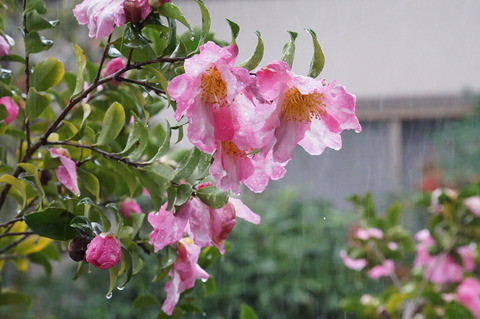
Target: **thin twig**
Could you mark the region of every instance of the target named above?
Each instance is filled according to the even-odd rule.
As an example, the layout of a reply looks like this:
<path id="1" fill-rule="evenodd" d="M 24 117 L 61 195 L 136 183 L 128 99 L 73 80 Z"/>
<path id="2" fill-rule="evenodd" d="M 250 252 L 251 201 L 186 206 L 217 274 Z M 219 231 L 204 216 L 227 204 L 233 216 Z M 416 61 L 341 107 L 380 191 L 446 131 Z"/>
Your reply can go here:
<path id="1" fill-rule="evenodd" d="M 32 235 L 30 234 L 25 234 L 25 235 L 18 239 L 12 242 L 1 249 L 0 250 L 0 254 L 2 254 L 12 248 L 19 244 L 23 241 L 28 237 Z"/>
<path id="2" fill-rule="evenodd" d="M 23 221 L 23 218 L 19 217 L 20 218 L 15 218 L 7 222 L 0 224 L 0 228 L 7 227 L 12 224 L 16 223 L 17 222 Z"/>
<path id="3" fill-rule="evenodd" d="M 131 79 L 122 77 L 120 76 L 118 76 L 114 79 L 121 82 L 126 82 L 136 84 L 144 87 L 153 91 L 158 95 L 164 95 L 165 93 L 166 92 L 153 86 L 145 82 Z"/>
<path id="4" fill-rule="evenodd" d="M 110 44 L 111 38 L 113 33 L 111 34 L 110 34 L 108 38 L 102 55 L 99 66 L 97 72 L 94 82 L 94 83 L 98 81 L 100 77 L 103 65 L 107 55 Z"/>
<path id="5" fill-rule="evenodd" d="M 27 232 L 18 232 L 6 233 L 0 234 L 0 238 L 11 236 L 29 235 L 34 235 L 35 233 L 31 231 Z"/>

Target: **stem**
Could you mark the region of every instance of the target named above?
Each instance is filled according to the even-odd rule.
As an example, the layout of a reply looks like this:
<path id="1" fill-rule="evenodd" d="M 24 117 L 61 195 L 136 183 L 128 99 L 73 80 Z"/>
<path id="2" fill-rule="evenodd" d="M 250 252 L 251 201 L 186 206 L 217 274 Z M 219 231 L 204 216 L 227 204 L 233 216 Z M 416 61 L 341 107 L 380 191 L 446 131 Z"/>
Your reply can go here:
<path id="1" fill-rule="evenodd" d="M 7 222 L 0 224 L 0 228 L 7 227 L 10 225 L 20 221 L 23 221 L 23 218 L 15 218 Z"/>
<path id="2" fill-rule="evenodd" d="M 6 233 L 0 234 L 0 238 L 11 236 L 28 235 L 34 235 L 35 233 L 30 231 L 28 232 L 18 232 Z"/>
<path id="3" fill-rule="evenodd" d="M 110 44 L 111 38 L 113 33 L 111 34 L 110 34 L 108 38 L 102 55 L 99 66 L 97 72 L 94 82 L 94 83 L 98 81 L 100 77 L 103 65 L 107 55 Z"/>
<path id="4" fill-rule="evenodd" d="M 2 254 L 12 248 L 19 244 L 23 241 L 28 237 L 32 235 L 33 234 L 25 234 L 25 235 L 18 239 L 13 242 L 12 242 L 1 249 L 0 250 L 0 254 Z"/>
<path id="5" fill-rule="evenodd" d="M 127 78 L 121 77 L 122 76 L 117 76 L 115 79 L 118 81 L 122 82 L 126 82 L 136 84 L 144 87 L 149 89 L 153 91 L 158 95 L 164 95 L 165 93 L 164 91 L 142 81 L 135 80 Z"/>
<path id="6" fill-rule="evenodd" d="M 61 145 L 74 147 L 88 149 L 100 154 L 101 155 L 106 158 L 113 160 L 119 161 L 125 164 L 135 167 L 142 167 L 148 165 L 132 161 L 128 159 L 120 157 L 111 153 L 109 153 L 93 146 L 89 145 L 75 144 L 76 143 L 66 142 L 59 141 L 61 142 L 47 142 L 46 145 Z"/>
<path id="7" fill-rule="evenodd" d="M 389 276 L 393 283 L 395 287 L 399 290 L 402 288 L 398 277 L 395 272 L 396 271 L 393 271 L 389 273 Z M 370 242 L 371 246 L 372 246 L 375 253 L 377 257 L 381 262 L 383 265 L 385 261 L 386 260 L 384 256 L 380 251 L 377 246 L 374 242 Z"/>

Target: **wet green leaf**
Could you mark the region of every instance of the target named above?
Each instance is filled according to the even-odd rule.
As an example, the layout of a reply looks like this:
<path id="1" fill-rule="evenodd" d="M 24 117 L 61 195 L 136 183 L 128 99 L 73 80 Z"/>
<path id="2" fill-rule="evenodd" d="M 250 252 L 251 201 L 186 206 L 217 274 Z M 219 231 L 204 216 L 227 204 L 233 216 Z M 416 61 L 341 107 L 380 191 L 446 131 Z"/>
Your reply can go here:
<path id="1" fill-rule="evenodd" d="M 123 106 L 117 102 L 113 102 L 106 112 L 103 121 L 102 128 L 99 134 L 96 145 L 104 145 L 108 144 L 114 140 L 122 130 L 125 123 L 125 112 Z"/>
<path id="2" fill-rule="evenodd" d="M 190 151 L 184 158 L 175 171 L 175 181 L 178 181 L 177 182 L 181 180 L 186 179 L 192 175 L 196 168 L 198 164 L 198 162 L 202 152 L 195 147 L 193 147 Z"/>
<path id="3" fill-rule="evenodd" d="M 63 79 L 64 73 L 64 68 L 63 63 L 58 60 L 54 58 L 47 58 L 38 64 L 34 69 L 31 75 L 30 80 L 30 85 L 35 88 L 39 91 L 43 91 L 58 84 Z"/>
<path id="4" fill-rule="evenodd" d="M 46 7 L 45 2 L 44 0 L 28 0 L 26 3 L 26 8 L 25 12 L 27 13 L 32 11 L 35 10 L 39 13 L 41 14 L 45 14 L 47 11 Z"/>
<path id="5" fill-rule="evenodd" d="M 24 218 L 28 226 L 37 234 L 41 236 L 57 240 L 68 240 L 76 236 L 78 233 L 76 229 L 70 226 L 70 224 L 75 215 L 63 208 L 55 208 L 51 207 L 41 211 L 36 212 L 26 215 Z"/>
<path id="6" fill-rule="evenodd" d="M 232 21 L 228 19 L 226 19 L 227 22 L 231 30 L 232 37 L 231 44 L 237 45 L 236 44 L 236 39 L 238 36 L 240 29 L 239 25 Z"/>
<path id="7" fill-rule="evenodd" d="M 25 111 L 27 116 L 30 118 L 36 118 L 50 105 L 51 99 L 49 95 L 47 94 L 37 92 L 36 88 L 31 87 L 28 92 Z"/>
<path id="8" fill-rule="evenodd" d="M 210 31 L 211 20 L 209 12 L 207 8 L 204 4 L 202 0 L 195 0 L 199 6 L 200 8 L 202 19 L 202 33 L 200 38 L 199 45 L 203 45 L 206 41 Z"/>
<path id="9" fill-rule="evenodd" d="M 227 204 L 229 196 L 227 192 L 221 190 L 213 186 L 209 186 L 196 190 L 196 194 L 199 199 L 204 203 L 210 207 L 217 209 L 224 207 Z"/>
<path id="10" fill-rule="evenodd" d="M 29 32 L 25 39 L 25 45 L 27 49 L 28 53 L 32 54 L 44 51 L 50 49 L 54 44 L 53 40 L 49 40 L 44 37 L 39 35 L 38 32 L 34 31 L 35 32 Z"/>
<path id="11" fill-rule="evenodd" d="M 320 74 L 324 67 L 325 63 L 325 57 L 319 43 L 318 42 L 316 34 L 313 30 L 309 29 L 306 29 L 307 32 L 309 32 L 312 38 L 314 49 L 314 53 L 313 57 L 311 61 L 310 68 L 308 75 L 309 76 L 313 78 L 316 78 Z"/>
<path id="12" fill-rule="evenodd" d="M 184 16 L 178 7 L 171 3 L 166 3 L 159 7 L 159 13 L 164 16 L 168 18 L 174 19 L 185 25 L 191 32 L 192 30 L 189 24 Z"/>
<path id="13" fill-rule="evenodd" d="M 134 28 L 132 24 L 128 24 L 123 33 L 123 45 L 129 48 L 142 48 L 148 45 L 151 41 L 147 38 L 139 31 L 138 31 Z"/>
<path id="14" fill-rule="evenodd" d="M 290 41 L 284 45 L 283 49 L 283 53 L 281 59 L 281 60 L 285 62 L 292 68 L 295 54 L 295 40 L 298 35 L 298 33 L 290 31 L 288 31 L 288 32 L 290 36 Z"/>
<path id="15" fill-rule="evenodd" d="M 36 11 L 32 11 L 27 15 L 26 24 L 27 29 L 29 32 L 34 31 L 38 31 L 53 28 L 57 26 L 59 24 L 60 20 L 54 20 L 50 21 L 46 19 Z"/>
<path id="16" fill-rule="evenodd" d="M 96 204 L 97 203 L 99 203 L 100 197 L 100 185 L 99 181 L 97 177 L 91 173 L 81 168 L 77 168 L 78 179 L 80 182 L 80 186 L 85 188 L 90 194 L 94 196 Z"/>
<path id="17" fill-rule="evenodd" d="M 263 41 L 262 41 L 260 32 L 256 31 L 256 34 L 258 38 L 257 45 L 255 49 L 253 54 L 244 62 L 240 65 L 244 68 L 250 71 L 256 68 L 262 60 L 264 52 L 264 46 Z"/>
<path id="18" fill-rule="evenodd" d="M 83 73 L 85 69 L 86 65 L 86 57 L 84 52 L 78 45 L 74 44 L 72 44 L 74 52 L 75 52 L 77 64 L 77 71 L 75 87 L 72 96 L 74 96 L 78 94 L 83 91 L 84 87 L 84 80 Z"/>

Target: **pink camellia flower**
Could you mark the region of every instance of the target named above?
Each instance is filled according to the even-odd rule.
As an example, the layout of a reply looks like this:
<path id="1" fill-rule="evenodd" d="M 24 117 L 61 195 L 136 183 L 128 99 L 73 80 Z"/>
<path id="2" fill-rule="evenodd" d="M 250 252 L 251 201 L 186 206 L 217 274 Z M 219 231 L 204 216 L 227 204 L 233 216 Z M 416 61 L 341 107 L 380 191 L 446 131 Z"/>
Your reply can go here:
<path id="1" fill-rule="evenodd" d="M 125 0 L 104 0 L 100 1 L 94 0 L 85 0 L 74 8 L 73 12 L 79 24 L 83 25 L 88 24 L 89 32 L 89 37 L 102 39 L 108 36 L 113 32 L 114 26 L 121 26 L 127 22 L 124 7 Z M 140 9 L 140 13 L 142 20 L 147 17 L 151 10 L 147 0 L 134 0 Z"/>
<path id="2" fill-rule="evenodd" d="M 177 109 L 174 116 L 177 121 L 185 114 L 189 121 L 187 132 L 188 139 L 200 150 L 207 153 L 212 153 L 216 148 L 216 141 L 230 141 L 238 131 L 244 130 L 246 125 L 242 122 L 244 112 L 251 112 L 255 109 L 250 98 L 242 97 L 237 97 L 255 80 L 246 69 L 233 66 L 237 52 L 236 46 L 230 46 L 222 48 L 211 41 L 200 47 L 200 53 L 186 60 L 184 65 L 185 73 L 172 79 L 168 87 L 168 92 L 177 103 Z"/>
<path id="3" fill-rule="evenodd" d="M 10 46 L 8 42 L 5 37 L 0 35 L 0 56 L 4 56 L 10 54 Z"/>
<path id="4" fill-rule="evenodd" d="M 367 260 L 362 258 L 363 259 L 354 259 L 350 258 L 346 252 L 347 251 L 341 250 L 339 254 L 343 261 L 346 267 L 350 268 L 351 269 L 359 271 L 366 267 L 367 265 Z"/>
<path id="5" fill-rule="evenodd" d="M 371 238 L 382 239 L 384 235 L 382 230 L 381 230 L 377 228 L 367 228 L 369 229 L 358 228 L 356 232 L 355 233 L 354 237 L 363 240 L 367 240 Z"/>
<path id="6" fill-rule="evenodd" d="M 392 260 L 388 259 L 381 264 L 375 266 L 368 271 L 368 276 L 373 279 L 377 279 L 381 277 L 388 276 L 389 276 L 394 272 L 395 268 L 394 262 Z"/>
<path id="7" fill-rule="evenodd" d="M 456 292 L 457 301 L 471 311 L 475 318 L 480 319 L 480 285 L 476 278 L 469 277 L 464 279 L 458 286 Z"/>
<path id="8" fill-rule="evenodd" d="M 395 242 L 388 242 L 387 246 L 389 250 L 394 251 L 398 250 L 399 247 L 397 243 Z"/>
<path id="9" fill-rule="evenodd" d="M 214 209 L 206 205 L 198 197 L 192 197 L 184 204 L 179 208 L 175 215 L 165 209 L 168 204 L 164 204 L 157 213 L 149 213 L 148 220 L 154 229 L 150 235 L 150 244 L 154 246 L 154 251 L 157 252 L 166 246 L 174 243 L 181 239 L 186 233 L 192 238 L 196 245 L 203 247 L 210 245 L 215 245 L 223 255 L 224 251 L 224 241 L 229 235 L 235 224 L 236 216 L 255 224 L 260 223 L 260 217 L 254 213 L 238 199 L 230 198 L 227 204 L 223 207 L 219 209 Z"/>
<path id="10" fill-rule="evenodd" d="M 54 148 L 49 149 L 52 158 L 59 158 L 61 163 L 56 169 L 56 174 L 59 181 L 68 189 L 75 195 L 80 196 L 80 191 L 78 187 L 77 175 L 76 164 L 73 160 L 69 158 L 68 150 L 61 148 L 58 149 Z"/>
<path id="11" fill-rule="evenodd" d="M 104 70 L 104 76 L 108 76 L 124 68 L 125 67 L 125 63 L 122 57 L 117 57 L 108 62 Z M 119 81 L 113 80 L 108 83 L 113 84 L 119 85 L 121 84 Z M 123 77 L 123 73 L 119 75 Z"/>
<path id="12" fill-rule="evenodd" d="M 329 84 L 322 80 L 297 75 L 293 73 L 287 63 L 280 61 L 274 61 L 258 71 L 257 76 L 259 91 L 265 100 L 272 101 L 281 123 L 275 130 L 276 143 L 273 149 L 273 157 L 276 162 L 283 163 L 289 161 L 293 156 L 293 148 L 299 143 L 311 155 L 320 155 L 327 146 L 338 151 L 342 147 L 340 133 L 346 129 L 354 129 L 357 133 L 361 131 L 361 126 L 355 114 L 355 96 L 347 92 L 344 86 L 336 86 L 334 81 Z"/>
<path id="13" fill-rule="evenodd" d="M 168 315 L 171 315 L 179 299 L 181 293 L 193 287 L 197 278 L 206 281 L 209 277 L 208 273 L 197 264 L 201 249 L 189 238 L 183 238 L 178 242 L 177 251 L 177 258 L 172 267 L 169 273 L 170 279 L 165 285 L 164 289 L 167 294 L 167 297 L 162 306 L 162 310 Z"/>
<path id="14" fill-rule="evenodd" d="M 473 197 L 469 197 L 464 200 L 463 203 L 475 216 L 480 217 L 480 196 L 471 196 Z"/>
<path id="15" fill-rule="evenodd" d="M 120 211 L 125 218 L 130 219 L 130 214 L 137 214 L 142 212 L 142 210 L 139 204 L 133 199 L 127 199 L 122 202 L 122 203 L 120 207 Z"/>
<path id="16" fill-rule="evenodd" d="M 122 255 L 121 248 L 119 240 L 110 233 L 103 233 L 91 239 L 93 240 L 88 244 L 85 257 L 87 262 L 98 268 L 103 269 L 108 269 L 116 265 L 120 262 Z"/>
<path id="17" fill-rule="evenodd" d="M 19 111 L 19 107 L 10 97 L 6 96 L 0 98 L 0 104 L 5 106 L 6 109 L 8 114 L 6 118 L 4 120 L 7 125 L 9 125 L 18 115 Z"/>

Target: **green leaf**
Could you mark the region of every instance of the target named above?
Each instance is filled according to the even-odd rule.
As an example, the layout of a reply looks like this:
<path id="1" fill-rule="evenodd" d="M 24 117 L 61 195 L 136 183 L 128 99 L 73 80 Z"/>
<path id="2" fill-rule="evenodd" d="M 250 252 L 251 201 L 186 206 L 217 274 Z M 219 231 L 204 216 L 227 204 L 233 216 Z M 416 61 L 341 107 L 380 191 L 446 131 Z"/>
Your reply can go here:
<path id="1" fill-rule="evenodd" d="M 76 229 L 70 226 L 71 220 L 76 216 L 64 208 L 55 208 L 51 207 L 44 210 L 25 215 L 24 219 L 28 226 L 37 234 L 41 236 L 57 240 L 69 240 L 76 236 L 78 233 Z"/>
<path id="2" fill-rule="evenodd" d="M 133 134 L 132 139 L 137 140 L 135 143 L 136 147 L 134 151 L 128 156 L 131 159 L 135 161 L 139 159 L 144 153 L 144 151 L 148 144 L 148 131 L 144 124 L 139 121 L 136 118 L 134 121 L 134 128 L 131 133 Z M 129 140 L 130 142 L 130 134 L 127 143 L 127 145 Z"/>
<path id="3" fill-rule="evenodd" d="M 209 186 L 196 190 L 196 194 L 199 199 L 204 203 L 210 207 L 216 209 L 222 208 L 227 204 L 229 196 L 227 192 L 221 190 L 213 186 Z"/>
<path id="4" fill-rule="evenodd" d="M 158 210 L 164 201 L 164 191 L 166 187 L 166 184 L 172 180 L 174 176 L 173 170 L 169 167 L 162 164 L 154 165 L 148 169 L 141 168 L 137 168 L 136 172 L 141 184 L 145 186 L 149 192 L 154 206 L 154 210 Z"/>
<path id="5" fill-rule="evenodd" d="M 178 206 L 182 205 L 191 197 L 192 193 L 192 186 L 189 184 L 181 184 L 175 187 L 177 188 L 176 200 L 175 204 Z"/>
<path id="6" fill-rule="evenodd" d="M 91 112 L 91 107 L 90 105 L 86 103 L 82 103 L 83 115 L 81 124 L 77 131 L 69 140 L 73 139 L 74 140 L 78 140 L 82 138 L 84 136 L 85 130 L 87 126 L 85 125 L 86 121 L 89 116 Z"/>
<path id="7" fill-rule="evenodd" d="M 393 227 L 399 224 L 400 220 L 401 212 L 401 204 L 399 203 L 394 203 L 388 207 L 386 213 L 386 217 L 389 227 Z"/>
<path id="8" fill-rule="evenodd" d="M 146 162 L 142 162 L 142 164 L 150 164 L 154 163 L 157 159 L 166 154 L 170 149 L 170 138 L 171 132 L 170 127 L 171 126 L 167 125 L 166 133 L 164 139 L 157 152 L 151 159 Z"/>
<path id="9" fill-rule="evenodd" d="M 0 183 L 3 183 L 10 184 L 12 188 L 11 189 L 9 194 L 11 194 L 19 204 L 21 208 L 25 207 L 27 194 L 26 196 L 26 188 L 25 181 L 22 181 L 18 179 L 11 175 L 3 175 L 1 176 L 0 177 Z"/>
<path id="10" fill-rule="evenodd" d="M 122 252 L 122 262 L 124 263 L 125 269 L 125 275 L 123 280 L 119 286 L 118 287 L 119 290 L 122 290 L 130 280 L 133 274 L 133 264 L 132 257 L 129 250 L 124 247 L 121 248 Z"/>
<path id="11" fill-rule="evenodd" d="M 35 88 L 31 87 L 28 92 L 25 111 L 27 116 L 32 119 L 36 118 L 50 105 L 51 99 L 50 95 L 41 93 L 38 92 Z"/>
<path id="12" fill-rule="evenodd" d="M 325 63 L 325 57 L 319 43 L 318 42 L 316 34 L 313 30 L 309 29 L 306 29 L 307 32 L 309 32 L 312 38 L 314 49 L 314 53 L 313 57 L 311 61 L 310 68 L 308 75 L 309 77 L 316 78 L 320 74 L 324 67 Z"/>
<path id="13" fill-rule="evenodd" d="M 192 30 L 189 24 L 184 16 L 178 7 L 171 3 L 166 3 L 159 7 L 159 13 L 164 16 L 168 18 L 174 19 L 185 25 L 191 32 Z"/>
<path id="14" fill-rule="evenodd" d="M 35 11 L 32 11 L 27 15 L 26 24 L 27 29 L 29 32 L 34 31 L 38 31 L 53 28 L 57 26 L 59 24 L 60 20 L 54 20 L 50 21 L 46 19 L 41 15 Z"/>
<path id="15" fill-rule="evenodd" d="M 241 306 L 240 310 L 240 314 L 239 319 L 256 319 L 258 318 L 256 312 L 248 305 L 243 303 Z"/>
<path id="16" fill-rule="evenodd" d="M 288 31 L 288 32 L 290 36 L 290 41 L 284 45 L 283 49 L 283 53 L 281 59 L 281 60 L 285 62 L 292 68 L 295 54 L 295 42 L 296 38 L 298 35 L 298 33 L 290 31 Z"/>
<path id="17" fill-rule="evenodd" d="M 240 66 L 250 71 L 256 68 L 262 60 L 264 52 L 264 46 L 263 42 L 261 38 L 261 35 L 259 31 L 255 31 L 258 38 L 257 45 L 255 49 L 253 54 L 245 61 Z"/>
<path id="18" fill-rule="evenodd" d="M 116 287 L 116 283 L 118 278 L 119 273 L 119 269 L 118 266 L 114 266 L 114 267 L 109 268 L 109 272 L 110 284 L 109 289 L 106 295 L 106 298 L 109 299 L 112 297 L 112 293 L 115 287 Z"/>
<path id="19" fill-rule="evenodd" d="M 199 6 L 200 8 L 202 19 L 202 34 L 199 41 L 199 46 L 204 44 L 206 41 L 209 35 L 210 30 L 211 20 L 209 12 L 207 8 L 204 4 L 202 0 L 195 0 Z"/>
<path id="20" fill-rule="evenodd" d="M 186 179 L 192 175 L 195 170 L 197 166 L 202 152 L 195 147 L 193 147 L 188 154 L 187 154 L 179 165 L 179 166 L 175 171 L 175 181 L 179 181 L 185 179 Z"/>
<path id="21" fill-rule="evenodd" d="M 25 170 L 29 175 L 34 177 L 35 183 L 40 196 L 40 200 L 42 201 L 45 197 L 45 193 L 39 177 L 37 167 L 31 164 L 27 163 L 19 163 L 18 166 Z"/>
<path id="22" fill-rule="evenodd" d="M 134 301 L 133 306 L 134 309 L 137 309 L 151 307 L 160 307 L 161 305 L 157 297 L 151 294 L 144 294 L 146 295 L 141 295 L 137 297 Z"/>
<path id="23" fill-rule="evenodd" d="M 88 192 L 95 197 L 95 201 L 98 204 L 100 200 L 100 184 L 97 177 L 89 172 L 83 169 L 79 168 L 77 168 L 78 180 L 81 181 L 80 186 L 81 186 L 85 187 Z"/>
<path id="24" fill-rule="evenodd" d="M 84 85 L 84 80 L 83 73 L 86 66 L 86 57 L 84 52 L 78 45 L 74 44 L 72 44 L 74 52 L 75 52 L 77 64 L 77 72 L 75 88 L 73 93 L 72 96 L 74 96 L 78 94 L 83 91 Z"/>
<path id="25" fill-rule="evenodd" d="M 99 134 L 96 145 L 105 145 L 110 143 L 116 138 L 123 128 L 125 121 L 125 112 L 123 106 L 117 102 L 113 102 L 106 112 L 103 121 L 102 128 Z"/>
<path id="26" fill-rule="evenodd" d="M 35 10 L 39 13 L 41 14 L 45 14 L 47 11 L 46 7 L 45 2 L 44 0 L 28 0 L 26 3 L 26 8 L 25 12 L 27 13 L 32 11 Z"/>
<path id="27" fill-rule="evenodd" d="M 35 88 L 39 91 L 43 91 L 58 84 L 63 78 L 64 72 L 64 68 L 63 64 L 59 60 L 52 58 L 47 58 L 38 64 L 34 69 L 31 75 L 30 80 L 30 85 Z"/>
<path id="28" fill-rule="evenodd" d="M 216 283 L 215 279 L 213 275 L 210 275 L 209 279 L 207 281 L 204 285 L 205 289 L 205 296 L 208 297 L 212 295 L 216 290 Z"/>
<path id="29" fill-rule="evenodd" d="M 202 151 L 197 168 L 197 172 L 198 174 L 197 179 L 200 180 L 206 177 L 209 173 L 209 169 L 212 162 L 212 157 L 210 154 L 204 153 Z"/>
<path id="30" fill-rule="evenodd" d="M 31 297 L 25 294 L 19 293 L 21 292 L 9 291 L 2 291 L 0 294 L 0 306 L 9 305 L 15 305 L 22 304 L 28 307 L 30 307 L 32 302 Z"/>
<path id="31" fill-rule="evenodd" d="M 125 29 L 123 33 L 123 45 L 129 48 L 142 48 L 146 46 L 151 42 L 149 39 L 142 35 L 142 33 L 134 28 L 132 24 L 129 23 Z"/>
<path id="32" fill-rule="evenodd" d="M 240 29 L 239 25 L 232 21 L 228 19 L 226 19 L 227 23 L 228 23 L 231 30 L 232 37 L 231 44 L 237 45 L 236 44 L 236 39 L 238 36 Z"/>
<path id="33" fill-rule="evenodd" d="M 9 114 L 6 108 L 6 106 L 0 103 L 0 121 L 5 119 Z"/>
<path id="34" fill-rule="evenodd" d="M 25 38 L 25 44 L 27 51 L 31 54 L 41 52 L 50 49 L 54 44 L 53 40 L 49 40 L 44 37 L 39 35 L 38 32 L 34 31 L 35 32 L 29 32 L 27 36 Z"/>

